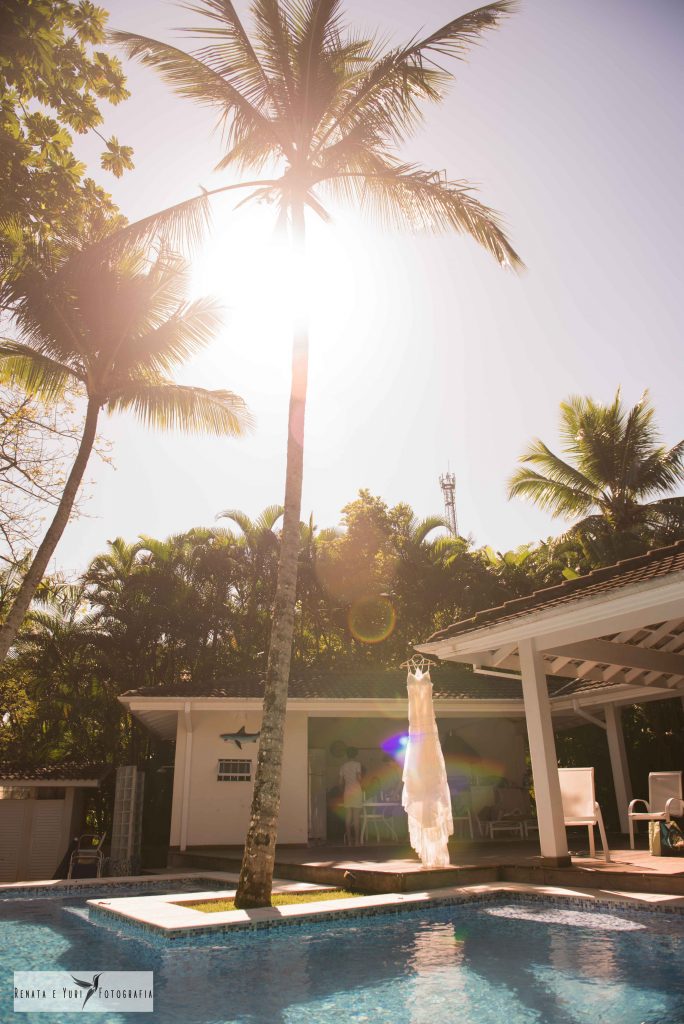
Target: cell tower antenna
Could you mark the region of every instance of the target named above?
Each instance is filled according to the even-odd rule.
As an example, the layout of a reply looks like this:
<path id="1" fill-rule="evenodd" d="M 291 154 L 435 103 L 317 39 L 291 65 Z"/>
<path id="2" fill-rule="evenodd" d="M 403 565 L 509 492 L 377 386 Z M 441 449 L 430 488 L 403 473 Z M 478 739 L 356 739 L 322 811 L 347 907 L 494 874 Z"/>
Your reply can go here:
<path id="1" fill-rule="evenodd" d="M 456 512 L 455 492 L 456 486 L 455 475 L 448 470 L 447 473 L 440 475 L 439 480 L 444 498 L 445 518 L 447 522 L 449 529 L 453 536 L 458 536 L 458 526 Z"/>

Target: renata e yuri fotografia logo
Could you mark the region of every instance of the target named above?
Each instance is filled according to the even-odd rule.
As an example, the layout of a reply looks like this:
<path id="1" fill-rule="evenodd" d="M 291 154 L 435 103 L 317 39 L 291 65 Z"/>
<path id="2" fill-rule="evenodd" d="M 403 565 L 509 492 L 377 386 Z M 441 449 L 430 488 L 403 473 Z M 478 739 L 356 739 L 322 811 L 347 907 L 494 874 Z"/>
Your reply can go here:
<path id="1" fill-rule="evenodd" d="M 14 976 L 14 1012 L 114 1012 L 151 1012 L 153 1008 L 153 972 L 131 971 L 87 971 L 63 972 L 15 971 Z"/>

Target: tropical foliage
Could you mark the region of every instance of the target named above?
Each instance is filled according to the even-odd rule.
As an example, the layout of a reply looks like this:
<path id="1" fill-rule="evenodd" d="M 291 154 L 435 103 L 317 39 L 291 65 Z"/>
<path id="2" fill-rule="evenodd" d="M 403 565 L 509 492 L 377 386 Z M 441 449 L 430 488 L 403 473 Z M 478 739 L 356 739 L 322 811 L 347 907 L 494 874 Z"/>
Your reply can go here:
<path id="1" fill-rule="evenodd" d="M 99 133 L 103 120 L 98 101 L 116 104 L 129 97 L 120 61 L 100 48 L 105 38 L 107 13 L 88 0 L 3 0 L 0 39 L 0 181 L 0 265 L 22 254 L 27 246 L 77 232 L 98 215 L 114 222 L 119 216 L 108 195 L 86 173 L 86 166 L 73 154 L 73 134 Z M 114 137 L 101 138 L 106 146 L 101 158 L 102 167 L 118 176 L 132 166 L 132 150 Z"/>
<path id="2" fill-rule="evenodd" d="M 402 159 L 401 146 L 420 125 L 426 104 L 440 102 L 453 76 L 446 62 L 463 56 L 485 31 L 493 27 L 513 8 L 512 0 L 499 0 L 451 21 L 421 39 L 418 35 L 400 46 L 389 46 L 377 36 L 365 36 L 351 28 L 344 19 L 341 0 L 253 0 L 250 6 L 251 31 L 246 30 L 231 0 L 201 0 L 189 9 L 209 20 L 189 31 L 205 44 L 192 54 L 160 41 L 125 32 L 112 33 L 127 54 L 156 69 L 179 95 L 216 109 L 227 150 L 217 167 L 263 176 L 244 185 L 249 191 L 245 200 L 272 201 L 290 234 L 294 259 L 304 273 L 306 209 L 328 220 L 324 197 L 350 204 L 384 224 L 412 230 L 453 230 L 471 237 L 503 266 L 519 268 L 523 265 L 503 229 L 498 215 L 476 198 L 469 184 Z M 295 622 L 308 366 L 308 323 L 302 310 L 293 331 L 293 371 L 289 413 L 286 483 L 280 558 L 267 667 L 267 679 L 251 819 L 236 900 L 238 906 L 269 905 L 280 799 L 285 710 Z"/>
<path id="3" fill-rule="evenodd" d="M 128 689 L 178 684 L 200 691 L 209 684 L 224 685 L 237 675 L 263 678 L 266 646 L 276 587 L 281 530 L 279 506 L 272 506 L 253 519 L 236 509 L 220 515 L 234 527 L 199 527 L 163 540 L 142 536 L 132 543 L 117 537 L 90 565 L 75 585 L 47 579 L 17 639 L 14 658 L 0 666 L 0 754 L 36 763 L 64 759 L 170 765 L 174 758 L 124 715 L 116 696 Z M 339 527 L 318 530 L 312 517 L 300 528 L 298 581 L 292 669 L 299 676 L 395 668 L 412 644 L 452 621 L 539 587 L 561 582 L 568 562 L 585 557 L 580 548 L 545 542 L 498 554 L 449 535 L 438 515 L 419 522 L 408 504 L 391 506 L 365 490 L 343 508 Z M 623 712 L 635 780 L 644 774 L 655 749 L 671 763 L 683 735 L 679 709 L 669 704 L 664 713 L 657 704 Z M 559 752 L 565 764 L 590 762 L 600 767 L 605 741 L 591 726 L 558 735 Z M 0 598 L 14 586 L 8 573 L 0 576 Z"/>
<path id="4" fill-rule="evenodd" d="M 668 449 L 664 444 L 654 421 L 655 411 L 647 393 L 630 409 L 625 407 L 619 389 L 612 403 L 604 405 L 587 397 L 572 397 L 561 405 L 561 441 L 565 458 L 558 456 L 541 440 L 535 439 L 520 460 L 524 465 L 516 471 L 509 483 L 509 495 L 525 497 L 556 516 L 577 520 L 565 536 L 579 541 L 606 562 L 638 553 L 648 547 L 671 542 L 681 536 L 684 529 L 684 497 L 671 495 L 684 481 L 684 439 Z"/>

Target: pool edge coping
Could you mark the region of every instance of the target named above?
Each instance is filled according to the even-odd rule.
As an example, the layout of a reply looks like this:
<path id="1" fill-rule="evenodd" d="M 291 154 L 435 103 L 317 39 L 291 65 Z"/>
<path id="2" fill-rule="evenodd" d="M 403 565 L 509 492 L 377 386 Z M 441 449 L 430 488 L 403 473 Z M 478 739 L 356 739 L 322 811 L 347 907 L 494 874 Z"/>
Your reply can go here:
<path id="1" fill-rule="evenodd" d="M 572 888 L 511 882 L 492 882 L 407 893 L 377 894 L 332 901 L 248 910 L 223 911 L 210 915 L 179 904 L 178 900 L 188 901 L 189 893 L 87 900 L 93 918 L 111 924 L 116 923 L 139 934 L 146 933 L 171 941 L 175 940 L 291 926 L 324 921 L 375 915 L 494 899 L 502 895 L 558 900 L 567 903 L 582 903 L 602 909 L 608 907 L 644 911 L 684 914 L 684 897 L 650 893 L 636 893 L 605 889 Z M 210 894 L 199 893 L 196 898 L 218 898 L 218 893 L 213 890 Z M 235 890 L 226 890 L 226 894 L 233 894 Z"/>

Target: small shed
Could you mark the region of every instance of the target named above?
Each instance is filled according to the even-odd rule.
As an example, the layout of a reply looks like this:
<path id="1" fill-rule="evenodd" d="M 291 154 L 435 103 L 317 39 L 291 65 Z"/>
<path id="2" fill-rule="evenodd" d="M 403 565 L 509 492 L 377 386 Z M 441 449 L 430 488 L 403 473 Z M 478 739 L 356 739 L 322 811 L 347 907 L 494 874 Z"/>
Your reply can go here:
<path id="1" fill-rule="evenodd" d="M 65 855 L 72 837 L 82 831 L 86 791 L 100 786 L 111 770 L 110 765 L 69 763 L 35 766 L 0 762 L 0 883 L 51 879 Z"/>

